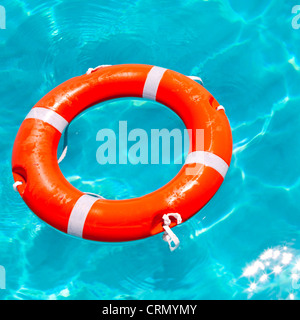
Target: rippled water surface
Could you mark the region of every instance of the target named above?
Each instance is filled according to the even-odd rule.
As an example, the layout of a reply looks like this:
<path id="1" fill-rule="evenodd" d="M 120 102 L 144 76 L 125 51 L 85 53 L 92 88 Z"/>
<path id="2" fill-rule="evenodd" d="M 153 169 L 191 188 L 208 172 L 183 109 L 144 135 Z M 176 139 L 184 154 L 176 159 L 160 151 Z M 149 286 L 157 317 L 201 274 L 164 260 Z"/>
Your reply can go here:
<path id="1" fill-rule="evenodd" d="M 294 1 L 182 0 L 69 1 L 57 0 L 39 1 L 7 0 L 0 3 L 6 9 L 6 29 L 0 29 L 0 136 L 1 163 L 0 168 L 0 264 L 6 269 L 6 289 L 0 289 L 0 299 L 300 299 L 300 239 L 299 235 L 300 219 L 299 199 L 300 195 L 300 140 L 299 136 L 300 76 L 300 29 L 292 29 Z M 122 63 L 144 63 L 172 69 L 187 75 L 201 76 L 205 86 L 225 108 L 232 128 L 234 148 L 232 162 L 224 183 L 209 204 L 190 220 L 174 229 L 181 241 L 180 248 L 170 253 L 160 234 L 144 240 L 119 244 L 97 243 L 71 237 L 53 229 L 35 216 L 12 189 L 11 160 L 12 145 L 20 124 L 33 105 L 50 90 L 69 78 L 85 73 L 88 68 L 103 64 L 117 64 Z M 69 130 L 69 152 L 60 167 L 70 182 L 83 191 L 100 193 L 108 198 L 117 199 L 136 197 L 152 191 L 166 183 L 178 172 L 180 165 L 99 166 L 95 156 L 99 143 L 95 137 L 100 128 L 116 128 L 119 121 L 128 121 L 129 128 L 180 128 L 184 128 L 180 119 L 170 111 L 157 103 L 135 99 L 127 99 L 98 105 L 74 120 Z"/>

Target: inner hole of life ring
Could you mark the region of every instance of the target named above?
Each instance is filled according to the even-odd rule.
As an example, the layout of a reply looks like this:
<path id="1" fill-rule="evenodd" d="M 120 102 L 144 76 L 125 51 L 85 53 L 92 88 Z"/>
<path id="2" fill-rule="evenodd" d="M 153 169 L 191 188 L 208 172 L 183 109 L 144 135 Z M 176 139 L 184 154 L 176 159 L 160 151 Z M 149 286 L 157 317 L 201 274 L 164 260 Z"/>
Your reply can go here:
<path id="1" fill-rule="evenodd" d="M 179 172 L 183 165 L 189 149 L 189 140 L 188 131 L 180 117 L 167 107 L 157 102 L 138 98 L 124 98 L 106 101 L 89 108 L 75 118 L 68 127 L 67 152 L 65 159 L 59 165 L 62 172 L 68 181 L 80 191 L 98 194 L 105 198 L 118 200 L 139 197 L 154 191 L 166 184 Z M 63 151 L 65 141 L 63 132 L 58 149 L 58 159 Z"/>

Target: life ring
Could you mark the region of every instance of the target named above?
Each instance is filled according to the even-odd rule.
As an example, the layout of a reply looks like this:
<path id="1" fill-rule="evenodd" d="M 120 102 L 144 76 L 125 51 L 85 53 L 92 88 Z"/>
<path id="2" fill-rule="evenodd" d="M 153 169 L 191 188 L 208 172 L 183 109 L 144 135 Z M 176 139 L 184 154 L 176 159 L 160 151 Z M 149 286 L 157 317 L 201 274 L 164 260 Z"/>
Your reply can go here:
<path id="1" fill-rule="evenodd" d="M 232 139 L 230 126 L 223 108 L 203 86 L 190 78 L 174 71 L 155 66 L 132 64 L 104 66 L 89 70 L 86 74 L 71 79 L 63 83 L 44 96 L 31 110 L 21 125 L 15 140 L 12 157 L 12 170 L 16 188 L 27 205 L 38 217 L 55 228 L 66 233 L 91 240 L 113 242 L 137 240 L 151 236 L 166 230 L 164 223 L 166 217 L 171 217 L 173 212 L 181 216 L 182 221 L 186 221 L 199 211 L 214 195 L 222 183 L 230 163 L 232 152 Z M 151 99 L 166 105 L 182 119 L 186 127 L 191 130 L 204 129 L 204 145 L 198 147 L 194 139 L 190 139 L 190 150 L 185 163 L 180 171 L 170 182 L 156 191 L 138 198 L 122 200 L 109 200 L 92 196 L 77 189 L 66 180 L 59 168 L 57 157 L 58 144 L 63 131 L 70 122 L 84 110 L 96 104 L 107 100 L 122 97 L 137 97 Z M 169 226 L 174 227 L 180 219 L 169 219 Z"/>

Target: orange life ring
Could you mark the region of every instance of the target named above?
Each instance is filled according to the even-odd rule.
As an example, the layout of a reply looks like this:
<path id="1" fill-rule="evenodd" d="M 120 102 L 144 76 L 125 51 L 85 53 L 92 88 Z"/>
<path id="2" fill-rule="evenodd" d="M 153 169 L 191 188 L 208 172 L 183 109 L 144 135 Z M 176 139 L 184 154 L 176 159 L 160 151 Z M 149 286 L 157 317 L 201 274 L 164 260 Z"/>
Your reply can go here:
<path id="1" fill-rule="evenodd" d="M 13 149 L 12 162 L 12 170 L 17 189 L 24 201 L 35 214 L 47 223 L 64 232 L 90 240 L 115 242 L 142 239 L 164 231 L 162 216 L 174 212 L 179 213 L 183 222 L 192 217 L 211 199 L 221 185 L 230 163 L 232 152 L 232 139 L 230 126 L 223 108 L 203 86 L 188 77 L 174 71 L 155 66 L 132 64 L 99 67 L 86 73 L 87 74 L 70 79 L 49 92 L 33 107 L 23 122 L 17 134 Z M 58 144 L 64 128 L 80 113 L 91 106 L 106 100 L 121 97 L 141 97 L 155 100 L 167 106 L 181 117 L 186 127 L 191 130 L 204 129 L 204 145 L 198 147 L 195 139 L 191 139 L 190 150 L 185 163 L 177 175 L 167 184 L 154 192 L 134 199 L 118 200 L 101 199 L 84 193 L 72 186 L 65 178 L 59 168 L 57 157 Z M 172 219 L 171 227 L 176 226 L 176 221 Z"/>

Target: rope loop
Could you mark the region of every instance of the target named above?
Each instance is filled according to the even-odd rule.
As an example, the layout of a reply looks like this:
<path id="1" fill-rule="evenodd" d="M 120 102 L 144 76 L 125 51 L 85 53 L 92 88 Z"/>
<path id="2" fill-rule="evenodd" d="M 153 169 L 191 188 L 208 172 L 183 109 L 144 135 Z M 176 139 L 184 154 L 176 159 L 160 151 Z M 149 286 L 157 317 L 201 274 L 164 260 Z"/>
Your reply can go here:
<path id="1" fill-rule="evenodd" d="M 16 181 L 13 185 L 14 192 L 15 190 L 17 193 L 17 190 L 18 192 L 17 187 L 23 184 L 23 182 L 21 181 Z"/>
<path id="2" fill-rule="evenodd" d="M 200 77 L 196 76 L 186 76 L 189 78 L 195 81 L 201 82 L 199 83 L 203 86 L 204 85 L 203 81 Z"/>
<path id="3" fill-rule="evenodd" d="M 175 234 L 171 229 L 170 227 L 171 221 L 170 217 L 172 217 L 176 218 L 177 222 L 177 225 L 181 223 L 182 221 L 181 215 L 178 213 L 170 213 L 168 214 L 164 214 L 162 218 L 164 223 L 163 227 L 165 231 L 163 235 L 163 240 L 169 243 L 169 248 L 171 252 L 178 248 L 180 242 L 178 238 Z"/>
<path id="4" fill-rule="evenodd" d="M 103 67 L 107 67 L 112 65 L 100 65 L 94 68 L 89 68 L 86 73 L 88 75 L 94 72 Z"/>
<path id="5" fill-rule="evenodd" d="M 217 111 L 222 110 L 224 110 L 225 113 L 225 109 L 224 106 L 220 105 L 216 108 Z"/>

